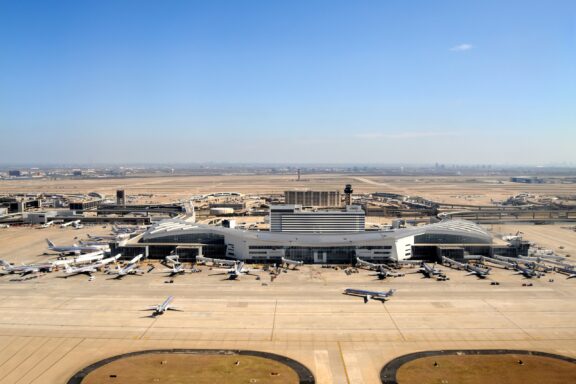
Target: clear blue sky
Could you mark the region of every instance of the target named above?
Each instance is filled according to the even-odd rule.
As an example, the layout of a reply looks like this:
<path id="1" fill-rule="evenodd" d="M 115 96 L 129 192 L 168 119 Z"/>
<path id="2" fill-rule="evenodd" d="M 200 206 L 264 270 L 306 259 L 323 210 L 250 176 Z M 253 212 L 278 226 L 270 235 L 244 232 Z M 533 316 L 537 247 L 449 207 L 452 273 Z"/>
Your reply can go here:
<path id="1" fill-rule="evenodd" d="M 24 1 L 0 0 L 0 162 L 200 162 L 204 161 L 362 163 L 527 163 L 576 162 L 576 4 L 573 0 L 385 1 L 266 1 L 119 1 Z"/>

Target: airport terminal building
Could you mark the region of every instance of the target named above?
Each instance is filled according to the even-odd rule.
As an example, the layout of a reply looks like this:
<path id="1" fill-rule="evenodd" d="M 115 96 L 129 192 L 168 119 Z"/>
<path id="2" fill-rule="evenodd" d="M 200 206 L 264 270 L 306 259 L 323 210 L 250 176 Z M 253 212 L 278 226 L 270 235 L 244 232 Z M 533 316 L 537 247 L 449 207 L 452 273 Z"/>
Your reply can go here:
<path id="1" fill-rule="evenodd" d="M 465 244 L 483 247 L 491 247 L 493 237 L 481 227 L 471 222 L 459 220 L 449 220 L 433 224 L 402 229 L 379 231 L 364 231 L 364 220 L 354 216 L 364 214 L 356 208 L 349 208 L 343 212 L 351 213 L 347 228 L 334 228 L 330 213 L 322 212 L 316 217 L 311 213 L 298 213 L 298 207 L 283 206 L 275 213 L 271 209 L 271 231 L 255 231 L 192 223 L 178 219 L 165 220 L 151 227 L 144 233 L 122 244 L 121 252 L 125 255 L 142 253 L 151 258 L 160 258 L 174 252 L 186 259 L 201 255 L 209 257 L 223 257 L 251 262 L 271 263 L 279 261 L 283 257 L 308 263 L 322 263 L 345 264 L 353 262 L 356 257 L 371 261 L 397 261 L 409 259 L 413 256 L 413 250 L 421 244 L 427 247 L 431 244 Z M 299 216 L 293 219 L 287 228 L 274 223 L 283 213 Z M 297 220 L 301 220 L 302 230 L 298 230 Z M 360 231 L 357 221 L 363 223 Z"/>

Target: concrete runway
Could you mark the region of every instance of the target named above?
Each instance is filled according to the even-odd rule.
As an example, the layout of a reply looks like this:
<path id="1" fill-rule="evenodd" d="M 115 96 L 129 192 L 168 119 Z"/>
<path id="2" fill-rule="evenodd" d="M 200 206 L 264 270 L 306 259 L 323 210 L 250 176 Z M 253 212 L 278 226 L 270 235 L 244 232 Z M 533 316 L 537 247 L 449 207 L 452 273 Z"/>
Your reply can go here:
<path id="1" fill-rule="evenodd" d="M 65 279 L 57 272 L 26 281 L 15 281 L 13 276 L 0 277 L 0 383 L 64 383 L 80 368 L 107 357 L 136 350 L 167 348 L 202 348 L 245 349 L 270 352 L 290 357 L 307 366 L 314 374 L 318 383 L 379 383 L 379 371 L 392 358 L 411 352 L 440 349 L 490 348 L 529 349 L 576 357 L 576 279 L 568 280 L 562 275 L 552 274 L 540 279 L 527 280 L 506 270 L 495 268 L 490 278 L 484 281 L 444 267 L 451 280 L 444 282 L 426 279 L 406 268 L 407 276 L 383 281 L 374 280 L 367 270 L 348 276 L 343 272 L 312 265 L 282 274 L 272 283 L 267 273 L 261 272 L 261 281 L 247 275 L 239 281 L 222 281 L 223 276 L 210 276 L 217 271 L 201 266 L 203 272 L 176 277 L 174 284 L 167 284 L 161 265 L 143 277 L 129 276 L 122 280 L 110 280 L 109 276 L 99 273 L 93 282 L 83 275 Z M 41 239 L 48 234 L 58 240 L 84 232 L 57 229 L 42 230 L 11 228 L 0 232 L 0 257 L 14 262 L 39 260 L 44 249 Z M 364 304 L 362 299 L 341 294 L 348 287 L 381 290 L 397 288 L 396 296 L 384 304 L 374 301 Z M 159 303 L 169 295 L 175 295 L 174 305 L 185 312 L 170 312 L 155 319 L 146 317 L 145 308 Z M 35 238 L 27 248 L 4 247 L 10 238 Z M 497 287 L 489 284 L 494 280 L 501 282 Z M 528 282 L 534 283 L 530 288 L 521 285 Z"/>

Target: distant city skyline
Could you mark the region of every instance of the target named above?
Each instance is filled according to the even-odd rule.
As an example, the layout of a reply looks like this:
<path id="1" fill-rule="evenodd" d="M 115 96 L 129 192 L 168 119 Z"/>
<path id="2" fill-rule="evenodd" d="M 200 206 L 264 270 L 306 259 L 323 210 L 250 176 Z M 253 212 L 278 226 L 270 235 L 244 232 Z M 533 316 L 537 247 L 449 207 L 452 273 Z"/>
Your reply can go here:
<path id="1" fill-rule="evenodd" d="M 185 163 L 348 164 L 462 164 L 541 165 L 576 164 L 576 5 L 573 1 L 453 1 L 363 2 L 337 1 L 218 1 L 52 1 L 0 2 L 0 164 L 181 164 Z"/>

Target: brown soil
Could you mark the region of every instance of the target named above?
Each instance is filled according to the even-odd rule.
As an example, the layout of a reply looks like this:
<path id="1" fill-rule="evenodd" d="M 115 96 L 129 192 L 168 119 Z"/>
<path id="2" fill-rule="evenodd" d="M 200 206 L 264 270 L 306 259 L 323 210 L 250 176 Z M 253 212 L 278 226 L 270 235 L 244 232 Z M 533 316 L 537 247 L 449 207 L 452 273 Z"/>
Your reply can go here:
<path id="1" fill-rule="evenodd" d="M 523 355 L 505 354 L 498 355 L 434 356 L 416 359 L 401 366 L 397 373 L 397 380 L 399 384 L 449 383 L 468 384 L 488 383 L 493 384 L 555 384 L 576 383 L 576 365 L 569 362 L 547 357 Z"/>
<path id="2" fill-rule="evenodd" d="M 105 365 L 91 372 L 81 383 L 86 384 L 100 384 L 105 383 L 124 384 L 143 383 L 180 384 L 190 383 L 199 384 L 208 384 L 219 383 L 223 384 L 252 383 L 297 384 L 299 380 L 297 373 L 289 367 L 281 363 L 260 357 L 233 355 L 216 355 L 168 354 L 156 353 L 122 358 Z"/>

